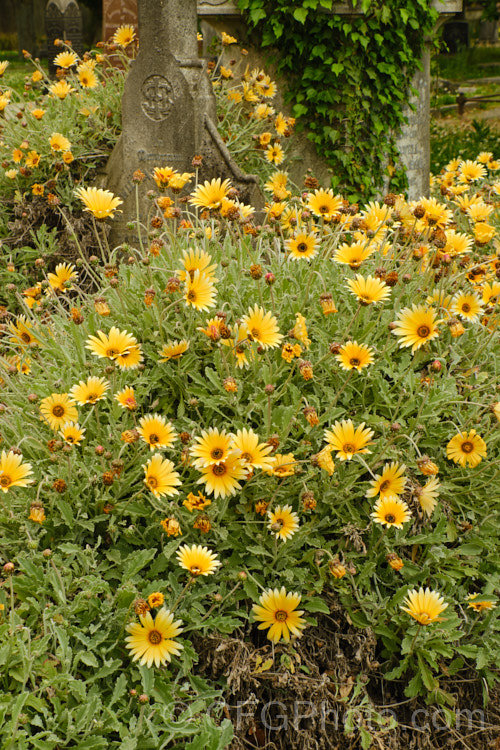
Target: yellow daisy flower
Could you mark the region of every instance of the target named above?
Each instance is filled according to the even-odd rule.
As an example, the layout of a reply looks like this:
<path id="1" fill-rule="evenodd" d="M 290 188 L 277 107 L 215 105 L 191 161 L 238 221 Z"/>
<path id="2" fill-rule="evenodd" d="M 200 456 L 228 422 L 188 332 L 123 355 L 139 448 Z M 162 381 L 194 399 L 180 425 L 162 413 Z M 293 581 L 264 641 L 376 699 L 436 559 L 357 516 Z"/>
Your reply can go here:
<path id="1" fill-rule="evenodd" d="M 315 234 L 300 233 L 285 241 L 285 248 L 290 253 L 290 257 L 292 260 L 303 259 L 309 260 L 317 256 L 320 247 L 319 242 Z"/>
<path id="2" fill-rule="evenodd" d="M 156 414 L 146 416 L 141 418 L 137 430 L 143 440 L 149 445 L 151 450 L 170 447 L 178 437 L 172 424 L 165 421 L 165 417 Z"/>
<path id="3" fill-rule="evenodd" d="M 423 198 L 419 201 L 419 205 L 426 210 L 422 220 L 427 226 L 445 228 L 450 222 L 453 216 L 453 211 L 441 203 L 434 198 Z"/>
<path id="4" fill-rule="evenodd" d="M 283 162 L 285 157 L 283 149 L 279 143 L 276 143 L 268 146 L 264 154 L 266 160 L 272 164 L 279 165 Z"/>
<path id="5" fill-rule="evenodd" d="M 327 445 L 322 448 L 320 452 L 316 454 L 315 459 L 319 467 L 327 472 L 331 477 L 335 470 L 335 465 L 331 456 L 331 454 L 333 451 L 333 446 Z"/>
<path id="6" fill-rule="evenodd" d="M 290 505 L 286 505 L 282 506 L 277 506 L 274 510 L 267 513 L 269 520 L 268 529 L 274 533 L 277 538 L 285 541 L 293 536 L 293 534 L 299 529 L 299 518 Z"/>
<path id="7" fill-rule="evenodd" d="M 212 257 L 208 253 L 201 249 L 184 251 L 181 261 L 184 268 L 180 270 L 176 270 L 176 274 L 181 281 L 186 281 L 188 276 L 193 279 L 196 270 L 208 277 L 213 283 L 218 282 L 214 276 L 214 272 L 217 268 L 217 264 L 212 264 Z"/>
<path id="8" fill-rule="evenodd" d="M 93 69 L 85 65 L 81 65 L 78 70 L 78 76 L 80 84 L 83 88 L 87 88 L 91 89 L 97 87 L 99 82 L 97 77 Z"/>
<path id="9" fill-rule="evenodd" d="M 178 656 L 184 646 L 173 639 L 182 632 L 182 620 L 173 621 L 174 615 L 168 610 L 162 607 L 157 614 L 154 621 L 149 611 L 140 616 L 140 624 L 134 623 L 127 625 L 126 648 L 130 650 L 133 661 L 137 661 L 141 664 L 150 668 L 153 664 L 157 667 L 171 661 L 171 655 Z"/>
<path id="10" fill-rule="evenodd" d="M 169 186 L 170 180 L 174 174 L 177 174 L 175 170 L 171 167 L 155 167 L 153 171 L 153 178 L 159 188 L 164 188 Z"/>
<path id="11" fill-rule="evenodd" d="M 372 255 L 375 251 L 376 247 L 374 244 L 367 245 L 366 243 L 357 242 L 349 244 L 344 243 L 338 247 L 334 254 L 333 259 L 337 263 L 349 265 L 353 269 L 358 269 L 362 262 Z"/>
<path id="12" fill-rule="evenodd" d="M 377 474 L 374 480 L 370 480 L 371 487 L 366 493 L 366 497 L 374 497 L 379 494 L 381 498 L 392 497 L 401 495 L 404 491 L 406 483 L 406 479 L 403 475 L 406 469 L 405 464 L 399 465 L 396 461 L 385 465 L 381 475 Z"/>
<path id="13" fill-rule="evenodd" d="M 81 381 L 70 389 L 69 394 L 74 401 L 81 406 L 88 404 L 94 404 L 98 401 L 104 399 L 109 386 L 109 382 L 103 378 L 92 376 L 85 381 Z"/>
<path id="14" fill-rule="evenodd" d="M 487 447 L 485 442 L 480 435 L 477 434 L 474 428 L 469 433 L 465 432 L 461 432 L 450 440 L 446 448 L 447 458 L 464 467 L 468 464 L 472 468 L 478 465 L 487 454 Z"/>
<path id="15" fill-rule="evenodd" d="M 175 488 L 181 484 L 178 472 L 174 471 L 174 464 L 169 460 L 165 459 L 159 454 L 155 454 L 148 462 L 147 464 L 142 466 L 145 472 L 145 477 L 144 482 L 156 497 L 160 497 L 164 495 L 171 496 L 179 494 L 179 491 Z"/>
<path id="16" fill-rule="evenodd" d="M 28 478 L 32 472 L 30 463 L 23 463 L 23 456 L 11 451 L 7 452 L 3 449 L 0 459 L 0 489 L 5 493 L 13 486 L 25 487 L 34 480 Z"/>
<path id="17" fill-rule="evenodd" d="M 479 601 L 477 601 L 477 597 L 481 595 L 477 594 L 471 594 L 466 597 L 468 608 L 470 608 L 477 612 L 491 609 L 496 606 L 495 601 L 491 599 L 485 598 L 482 595 Z"/>
<path id="18" fill-rule="evenodd" d="M 73 66 L 78 62 L 78 57 L 76 53 L 71 51 L 63 51 L 56 55 L 53 61 L 54 65 L 60 68 L 64 69 L 68 69 Z"/>
<path id="19" fill-rule="evenodd" d="M 135 393 L 133 387 L 128 386 L 123 389 L 115 394 L 114 397 L 122 407 L 130 411 L 134 411 L 137 407 L 137 402 L 135 398 Z"/>
<path id="20" fill-rule="evenodd" d="M 100 220 L 113 217 L 118 208 L 123 202 L 119 197 L 114 196 L 112 192 L 108 190 L 100 189 L 94 187 L 86 188 L 80 187 L 75 191 L 75 195 L 81 200 L 85 207 L 84 210 L 92 214 L 95 218 Z"/>
<path id="21" fill-rule="evenodd" d="M 361 305 L 366 306 L 386 301 L 389 297 L 391 292 L 390 287 L 383 281 L 375 277 L 369 276 L 365 279 L 361 274 L 357 274 L 354 280 L 348 279 L 347 284 Z"/>
<path id="22" fill-rule="evenodd" d="M 490 216 L 495 209 L 494 206 L 483 203 L 475 203 L 467 208 L 467 213 L 473 222 L 487 222 Z"/>
<path id="23" fill-rule="evenodd" d="M 439 494 L 440 482 L 436 477 L 431 477 L 423 487 L 417 487 L 415 494 L 422 510 L 429 517 L 431 516 L 437 504 L 437 498 Z"/>
<path id="24" fill-rule="evenodd" d="M 142 351 L 140 344 L 133 345 L 126 351 L 117 355 L 115 360 L 119 367 L 124 370 L 131 369 L 135 369 L 139 366 L 143 359 Z"/>
<path id="25" fill-rule="evenodd" d="M 220 178 L 205 181 L 203 185 L 196 188 L 191 194 L 189 201 L 192 205 L 202 208 L 213 210 L 220 208 L 223 198 L 225 198 L 231 186 L 229 178 L 223 181 Z"/>
<path id="26" fill-rule="evenodd" d="M 40 346 L 41 342 L 39 334 L 35 327 L 23 314 L 17 317 L 15 324 L 13 321 L 8 323 L 8 330 L 12 336 L 8 340 L 15 345 L 23 347 L 36 344 Z"/>
<path id="27" fill-rule="evenodd" d="M 410 308 L 404 308 L 398 315 L 397 325 L 392 331 L 394 335 L 401 337 L 400 343 L 400 347 L 405 347 L 412 346 L 412 353 L 439 335 L 436 319 L 436 312 L 431 308 L 427 308 L 423 305 L 414 305 Z"/>
<path id="28" fill-rule="evenodd" d="M 86 430 L 80 427 L 78 423 L 68 422 L 64 424 L 59 432 L 65 443 L 72 445 L 80 445 L 81 441 L 83 438 Z"/>
<path id="29" fill-rule="evenodd" d="M 246 468 L 253 469 L 272 470 L 273 463 L 272 458 L 268 456 L 273 447 L 266 443 L 259 443 L 259 436 L 250 429 L 244 428 L 237 431 L 235 435 L 232 435 L 232 449 Z"/>
<path id="30" fill-rule="evenodd" d="M 128 352 L 137 345 L 136 338 L 126 331 L 121 331 L 117 328 L 113 326 L 107 334 L 99 330 L 96 336 L 90 335 L 86 344 L 86 348 L 90 350 L 92 354 L 101 358 L 106 358 L 115 360 Z"/>
<path id="31" fill-rule="evenodd" d="M 41 400 L 40 405 L 41 419 L 50 425 L 54 431 L 58 431 L 68 422 L 77 422 L 78 418 L 78 412 L 75 405 L 75 401 L 71 399 L 67 393 L 58 394 L 54 393 L 47 397 Z"/>
<path id="32" fill-rule="evenodd" d="M 284 587 L 280 589 L 269 589 L 262 594 L 259 599 L 259 604 L 254 604 L 252 609 L 255 619 L 261 623 L 257 629 L 268 629 L 267 638 L 277 644 L 282 637 L 285 642 L 290 642 L 291 635 L 298 637 L 302 636 L 302 631 L 306 626 L 306 620 L 301 617 L 303 610 L 297 610 L 301 600 L 300 594 L 286 591 Z"/>
<path id="33" fill-rule="evenodd" d="M 215 553 L 211 552 L 208 548 L 193 544 L 192 546 L 185 545 L 181 545 L 177 551 L 176 555 L 179 565 L 186 570 L 194 577 L 211 575 L 215 573 L 217 569 L 221 564 Z"/>
<path id="34" fill-rule="evenodd" d="M 73 288 L 71 282 L 77 280 L 78 274 L 75 269 L 75 266 L 71 264 L 61 263 L 56 266 L 54 273 L 48 273 L 47 277 L 51 288 L 60 292 L 63 293 Z"/>
<path id="35" fill-rule="evenodd" d="M 400 607 L 422 625 L 427 625 L 433 622 L 443 620 L 439 616 L 448 606 L 438 592 L 432 591 L 428 588 L 424 589 L 421 587 L 418 591 L 415 589 L 409 592 L 403 603 L 407 605 Z"/>
<path id="36" fill-rule="evenodd" d="M 160 592 L 154 592 L 148 596 L 148 603 L 151 608 L 157 608 L 161 607 L 164 603 L 164 595 Z"/>
<path id="37" fill-rule="evenodd" d="M 350 370 L 355 369 L 359 372 L 364 368 L 373 363 L 373 349 L 363 344 L 359 344 L 355 341 L 349 341 L 340 348 L 339 353 L 335 356 L 340 365 L 345 370 Z"/>
<path id="38" fill-rule="evenodd" d="M 272 463 L 272 468 L 266 471 L 268 474 L 280 477 L 285 477 L 294 475 L 296 470 L 299 466 L 295 459 L 294 455 L 292 453 L 284 454 L 277 453 L 269 459 Z"/>
<path id="39" fill-rule="evenodd" d="M 169 341 L 164 345 L 159 353 L 161 357 L 158 361 L 162 363 L 171 360 L 179 360 L 189 347 L 190 343 L 188 340 L 183 340 L 177 341 Z"/>
<path id="40" fill-rule="evenodd" d="M 492 226 L 483 222 L 479 222 L 474 225 L 474 235 L 477 245 L 486 245 L 496 234 L 496 229 Z"/>
<path id="41" fill-rule="evenodd" d="M 71 149 L 71 145 L 69 139 L 68 139 L 60 133 L 56 132 L 53 132 L 49 139 L 49 143 L 51 147 L 54 152 L 65 152 Z"/>
<path id="42" fill-rule="evenodd" d="M 406 503 L 398 497 L 388 495 L 379 498 L 375 505 L 371 516 L 375 523 L 383 524 L 387 527 L 393 526 L 397 528 L 402 528 L 403 524 L 409 520 L 411 516 L 409 509 Z"/>
<path id="43" fill-rule="evenodd" d="M 198 495 L 194 495 L 194 493 L 188 493 L 187 498 L 183 501 L 183 505 L 191 512 L 195 510 L 202 510 L 207 506 L 211 505 L 211 500 L 205 497 L 202 493 L 198 493 Z"/>
<path id="44" fill-rule="evenodd" d="M 372 453 L 365 447 L 373 441 L 371 439 L 374 434 L 373 430 L 366 428 L 364 421 L 355 430 L 352 420 L 348 419 L 341 422 L 337 421 L 333 426 L 332 430 L 325 429 L 324 433 L 325 439 L 328 444 L 332 445 L 337 454 L 338 458 L 342 461 L 347 460 L 351 460 L 356 453 Z"/>
<path id="45" fill-rule="evenodd" d="M 483 165 L 471 160 L 463 160 L 458 167 L 458 181 L 466 183 L 474 182 L 487 176 L 487 170 Z"/>
<path id="46" fill-rule="evenodd" d="M 112 39 L 113 43 L 123 48 L 127 47 L 135 38 L 135 31 L 133 26 L 129 25 L 122 25 L 117 28 L 114 34 Z"/>
<path id="47" fill-rule="evenodd" d="M 225 430 L 219 431 L 218 428 L 210 428 L 206 431 L 203 431 L 201 435 L 194 438 L 194 443 L 190 450 L 190 454 L 195 460 L 193 462 L 196 468 L 200 469 L 226 460 L 232 452 L 232 435 L 226 434 Z"/>
<path id="48" fill-rule="evenodd" d="M 231 327 L 232 338 L 227 340 L 226 339 L 222 340 L 222 344 L 231 347 L 231 355 L 236 358 L 236 367 L 240 368 L 240 369 L 249 365 L 247 354 L 248 352 L 250 359 L 254 356 L 252 351 L 247 347 L 246 343 L 248 339 L 248 330 L 245 324 L 240 325 L 235 325 Z"/>
<path id="49" fill-rule="evenodd" d="M 241 487 L 239 480 L 247 478 L 247 472 L 245 466 L 235 453 L 228 455 L 225 460 L 198 468 L 202 472 L 202 476 L 197 480 L 197 484 L 204 483 L 207 494 L 213 494 L 216 500 L 219 496 L 223 498 L 234 495 Z"/>
<path id="50" fill-rule="evenodd" d="M 186 279 L 184 299 L 188 306 L 192 306 L 196 309 L 202 311 L 206 311 L 210 308 L 215 306 L 217 291 L 213 283 L 213 279 L 206 274 L 196 270 L 193 275 L 193 279 L 189 275 Z"/>
<path id="51" fill-rule="evenodd" d="M 279 333 L 279 329 L 276 318 L 270 312 L 266 312 L 255 304 L 253 309 L 249 308 L 248 314 L 242 317 L 242 321 L 247 329 L 247 335 L 250 340 L 258 342 L 264 349 L 279 347 L 284 335 Z"/>
<path id="52" fill-rule="evenodd" d="M 49 88 L 50 93 L 61 100 L 64 100 L 69 94 L 76 90 L 69 84 L 65 80 L 60 80 L 52 84 Z"/>
<path id="53" fill-rule="evenodd" d="M 335 214 L 339 211 L 343 204 L 343 198 L 339 195 L 335 195 L 331 189 L 324 189 L 322 188 L 315 191 L 308 199 L 307 206 L 312 213 L 316 216 L 321 217 L 328 221 L 332 219 Z"/>
<path id="54" fill-rule="evenodd" d="M 482 301 L 478 295 L 474 293 L 459 292 L 453 297 L 451 307 L 451 313 L 454 315 L 459 315 L 462 319 L 471 321 L 472 322 L 478 322 L 481 314 L 483 305 Z"/>

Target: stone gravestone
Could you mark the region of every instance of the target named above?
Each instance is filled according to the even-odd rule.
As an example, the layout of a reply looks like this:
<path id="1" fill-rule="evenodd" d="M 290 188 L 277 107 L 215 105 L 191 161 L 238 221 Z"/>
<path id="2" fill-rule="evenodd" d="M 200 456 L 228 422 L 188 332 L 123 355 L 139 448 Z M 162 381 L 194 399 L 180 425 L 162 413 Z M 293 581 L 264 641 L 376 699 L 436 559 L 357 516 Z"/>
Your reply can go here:
<path id="1" fill-rule="evenodd" d="M 46 6 L 45 15 L 45 26 L 46 30 L 49 65 L 49 74 L 53 76 L 56 71 L 56 67 L 53 63 L 53 59 L 61 50 L 61 48 L 54 46 L 55 39 L 69 40 L 76 53 L 81 57 L 84 52 L 83 46 L 82 21 L 80 9 L 76 0 L 49 0 Z"/>
<path id="2" fill-rule="evenodd" d="M 104 41 L 108 41 L 113 35 L 117 28 L 122 25 L 131 25 L 137 28 L 137 0 L 103 0 L 103 26 L 102 37 Z"/>
<path id="3" fill-rule="evenodd" d="M 126 223 L 134 220 L 136 215 L 134 172 L 139 169 L 148 177 L 139 186 L 140 219 L 145 222 L 150 205 L 145 193 L 154 186 L 152 174 L 154 168 L 170 166 L 181 172 L 192 172 L 192 158 L 198 154 L 203 155 L 203 166 L 200 171 L 201 180 L 213 177 L 229 178 L 240 191 L 242 200 L 252 200 L 252 194 L 257 189 L 257 178 L 242 173 L 230 156 L 217 131 L 215 97 L 202 60 L 197 57 L 197 0 L 138 0 L 138 13 L 140 46 L 137 59 L 133 62 L 126 81 L 122 101 L 122 133 L 107 165 L 107 186 L 124 200 L 122 217 L 113 223 L 114 234 L 113 241 L 136 241 L 136 237 L 126 230 Z"/>

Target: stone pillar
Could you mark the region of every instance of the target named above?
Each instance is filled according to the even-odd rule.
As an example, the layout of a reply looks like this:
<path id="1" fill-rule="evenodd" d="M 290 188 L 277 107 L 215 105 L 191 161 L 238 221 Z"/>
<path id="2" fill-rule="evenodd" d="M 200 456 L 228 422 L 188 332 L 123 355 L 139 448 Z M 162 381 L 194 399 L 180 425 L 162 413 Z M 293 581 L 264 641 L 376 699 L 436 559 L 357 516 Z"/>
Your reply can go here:
<path id="1" fill-rule="evenodd" d="M 430 43 L 426 43 L 421 61 L 422 69 L 415 72 L 412 81 L 412 86 L 418 94 L 411 94 L 404 108 L 404 112 L 407 122 L 403 125 L 401 132 L 396 141 L 402 162 L 406 169 L 408 180 L 408 197 L 411 201 L 430 194 L 430 95 L 431 85 L 430 62 Z M 440 0 L 434 4 L 440 15 L 435 31 L 449 18 L 462 10 L 462 0 Z"/>
<path id="2" fill-rule="evenodd" d="M 172 167 L 181 172 L 192 171 L 191 162 L 194 155 L 200 153 L 205 113 L 215 120 L 215 99 L 205 72 L 203 61 L 198 59 L 196 33 L 197 20 L 195 0 L 138 0 L 138 14 L 140 41 L 138 57 L 133 63 L 126 81 L 122 102 L 122 135 L 108 163 L 108 186 L 124 199 L 123 216 L 128 222 L 136 215 L 134 172 L 139 168 L 148 178 L 139 186 L 141 219 L 146 217 L 149 204 L 145 194 L 154 184 L 151 178 L 154 167 Z M 116 234 L 133 240 L 122 226 Z"/>

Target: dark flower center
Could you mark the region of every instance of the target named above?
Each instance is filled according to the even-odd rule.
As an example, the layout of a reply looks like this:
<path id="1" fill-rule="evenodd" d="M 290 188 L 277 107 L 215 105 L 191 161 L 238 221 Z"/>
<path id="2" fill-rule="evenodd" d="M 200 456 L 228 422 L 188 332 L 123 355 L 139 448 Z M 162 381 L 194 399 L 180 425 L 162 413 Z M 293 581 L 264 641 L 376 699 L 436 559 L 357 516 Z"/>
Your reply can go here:
<path id="1" fill-rule="evenodd" d="M 20 335 L 20 337 L 22 340 L 24 342 L 29 344 L 31 341 L 32 340 L 30 335 L 28 333 L 24 332 L 23 331 Z"/>
<path id="2" fill-rule="evenodd" d="M 219 460 L 223 457 L 224 453 L 222 449 L 220 448 L 216 448 L 211 451 L 210 455 L 212 459 Z"/>
<path id="3" fill-rule="evenodd" d="M 355 453 L 356 451 L 356 447 L 355 445 L 350 443 L 346 443 L 343 447 L 343 451 L 346 453 Z"/>
<path id="4" fill-rule="evenodd" d="M 89 393 L 87 397 L 87 401 L 90 403 L 95 403 L 95 402 L 98 398 L 98 394 L 94 393 Z"/>
<path id="5" fill-rule="evenodd" d="M 11 478 L 7 475 L 3 473 L 0 477 L 0 486 L 5 487 L 9 487 L 12 482 Z"/>
<path id="6" fill-rule="evenodd" d="M 192 290 L 188 292 L 187 297 L 188 300 L 193 301 L 196 299 L 196 293 Z"/>
<path id="7" fill-rule="evenodd" d="M 281 610 L 277 610 L 275 614 L 275 617 L 276 621 L 281 622 L 285 622 L 287 619 L 288 615 L 286 611 Z"/>
<path id="8" fill-rule="evenodd" d="M 318 208 L 318 212 L 322 214 L 324 213 L 328 213 L 329 211 L 329 206 L 325 205 L 323 205 Z"/>
<path id="9" fill-rule="evenodd" d="M 154 444 L 159 442 L 159 438 L 157 434 L 153 433 L 149 436 L 149 440 L 150 444 Z"/>
<path id="10" fill-rule="evenodd" d="M 61 405 L 54 405 L 52 411 L 53 416 L 60 418 L 61 417 L 65 414 L 65 410 L 63 406 Z"/>
<path id="11" fill-rule="evenodd" d="M 147 483 L 149 487 L 154 489 L 155 488 L 158 486 L 158 482 L 156 478 L 154 477 L 149 477 L 147 481 Z"/>
<path id="12" fill-rule="evenodd" d="M 214 466 L 213 465 L 212 471 L 215 476 L 223 476 L 227 471 L 227 470 L 224 464 L 218 464 Z"/>
<path id="13" fill-rule="evenodd" d="M 468 441 L 466 441 L 461 445 L 462 452 L 466 453 L 470 453 L 474 450 L 474 446 L 472 442 Z"/>
<path id="14" fill-rule="evenodd" d="M 113 348 L 111 347 L 106 350 L 106 356 L 109 358 L 113 358 L 117 356 L 118 356 L 119 352 L 116 348 Z"/>
<path id="15" fill-rule="evenodd" d="M 358 367 L 360 364 L 360 359 L 355 357 L 354 357 L 350 359 L 349 362 L 352 367 Z"/>
<path id="16" fill-rule="evenodd" d="M 385 492 L 390 486 L 390 480 L 386 480 L 381 483 L 380 488 L 379 487 L 380 492 Z"/>
<path id="17" fill-rule="evenodd" d="M 392 514 L 389 513 L 385 515 L 384 520 L 388 523 L 392 524 L 395 523 L 396 517 Z"/>
<path id="18" fill-rule="evenodd" d="M 162 634 L 158 631 L 157 630 L 153 630 L 149 632 L 147 637 L 149 642 L 153 645 L 158 645 L 162 642 L 163 638 Z"/>
<path id="19" fill-rule="evenodd" d="M 463 303 L 462 306 L 462 312 L 467 313 L 471 311 L 471 307 L 469 303 Z"/>
<path id="20" fill-rule="evenodd" d="M 255 338 L 258 338 L 260 334 L 260 332 L 258 328 L 255 327 L 251 329 L 251 336 Z"/>
<path id="21" fill-rule="evenodd" d="M 302 242 L 297 245 L 297 251 L 303 253 L 307 251 L 308 249 L 308 245 L 304 242 Z"/>
<path id="22" fill-rule="evenodd" d="M 428 337 L 430 333 L 430 329 L 427 325 L 422 325 L 418 327 L 417 332 L 418 336 L 422 338 L 424 338 Z"/>
<path id="23" fill-rule="evenodd" d="M 243 452 L 240 458 L 245 461 L 250 462 L 252 462 L 253 458 L 253 456 L 248 452 Z"/>

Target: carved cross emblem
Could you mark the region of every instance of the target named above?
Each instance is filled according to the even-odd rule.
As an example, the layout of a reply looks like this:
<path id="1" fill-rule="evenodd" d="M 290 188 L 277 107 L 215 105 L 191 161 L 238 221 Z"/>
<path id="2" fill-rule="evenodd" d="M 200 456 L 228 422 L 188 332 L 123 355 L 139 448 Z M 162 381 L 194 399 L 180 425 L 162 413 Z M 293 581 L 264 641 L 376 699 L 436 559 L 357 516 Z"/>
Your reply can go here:
<path id="1" fill-rule="evenodd" d="M 160 75 L 150 75 L 144 82 L 142 86 L 142 109 L 148 118 L 157 121 L 165 119 L 168 115 L 174 102 L 174 96 L 173 87 L 166 78 Z"/>

